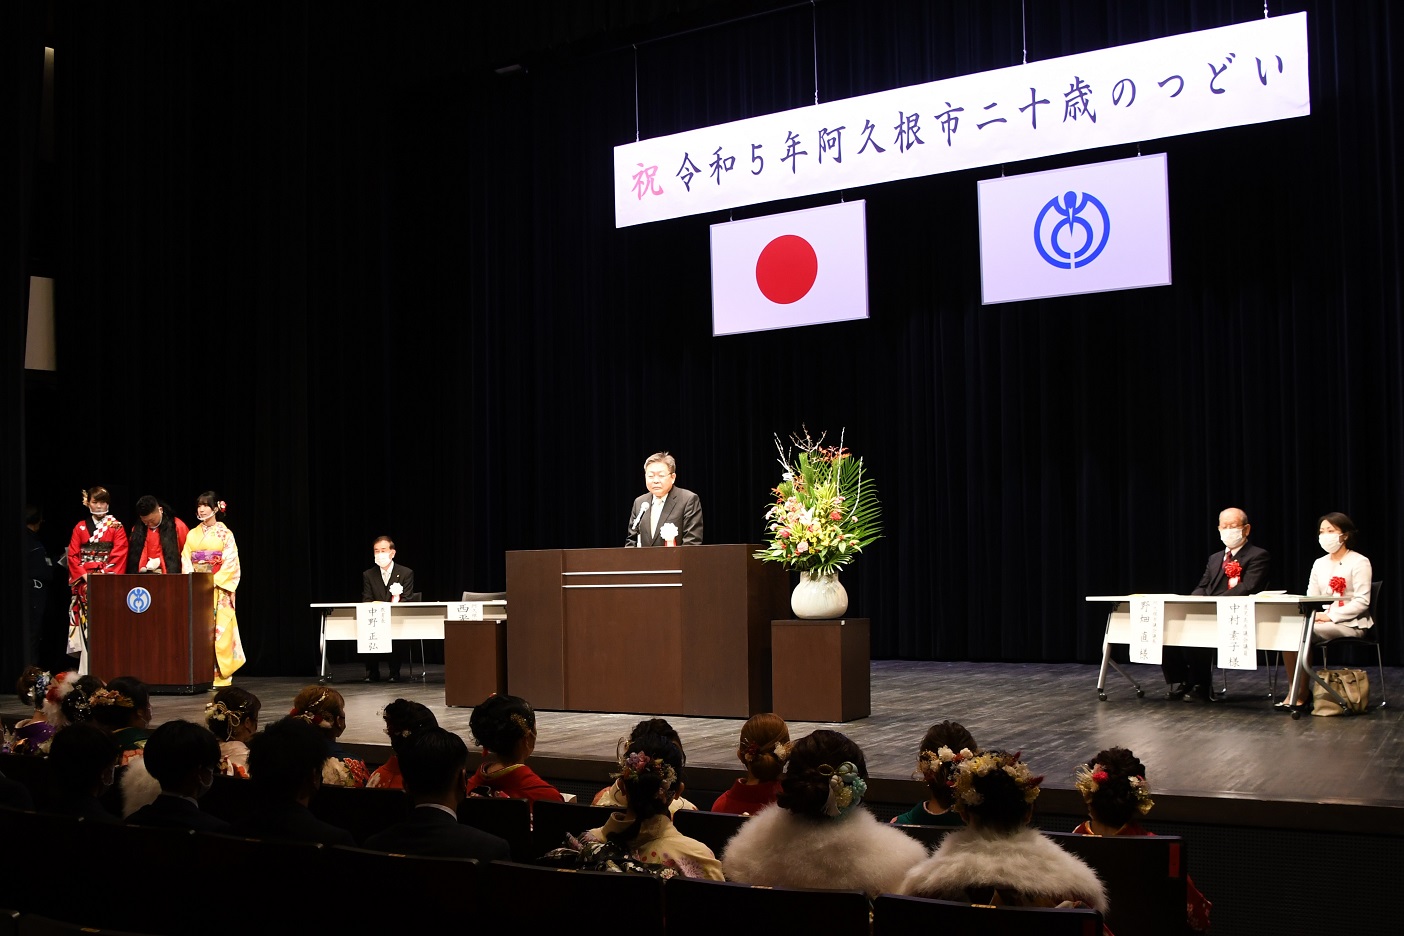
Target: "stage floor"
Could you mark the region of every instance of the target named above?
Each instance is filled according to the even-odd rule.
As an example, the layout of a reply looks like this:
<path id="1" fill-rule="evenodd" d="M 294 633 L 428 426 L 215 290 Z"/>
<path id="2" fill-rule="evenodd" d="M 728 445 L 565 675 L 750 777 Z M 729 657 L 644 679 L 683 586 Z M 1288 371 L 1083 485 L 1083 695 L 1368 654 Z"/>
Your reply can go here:
<path id="1" fill-rule="evenodd" d="M 1385 671 L 1394 705 L 1356 717 L 1293 719 L 1268 701 L 1266 669 L 1229 675 L 1229 703 L 1166 701 L 1158 666 L 1126 666 L 1146 691 L 1139 699 L 1129 683 L 1113 671 L 1108 673 L 1107 702 L 1097 700 L 1097 666 L 1074 664 L 1022 664 L 877 661 L 872 664 L 872 715 L 846 724 L 791 722 L 792 738 L 821 727 L 843 731 L 863 748 L 871 776 L 894 781 L 911 779 L 920 739 L 930 724 L 947 718 L 964 723 L 981 746 L 1020 750 L 1049 790 L 1071 790 L 1075 767 L 1107 746 L 1130 747 L 1146 763 L 1153 792 L 1161 796 L 1222 799 L 1231 810 L 1235 802 L 1309 803 L 1398 808 L 1404 816 L 1404 736 L 1397 712 L 1404 707 L 1404 669 L 1390 668 Z M 362 683 L 357 664 L 333 666 L 334 685 L 348 699 L 347 745 L 388 748 L 378 711 L 398 696 L 429 705 L 443 726 L 470 739 L 468 726 L 471 709 L 445 707 L 442 666 L 429 665 L 428 682 Z M 588 713 L 539 711 L 537 759 L 612 762 L 617 742 L 644 713 Z M 686 746 L 689 767 L 736 772 L 735 750 L 741 719 L 669 717 Z M 261 697 L 265 723 L 288 709 L 296 692 L 312 679 L 236 676 L 236 682 Z M 174 718 L 201 720 L 207 696 L 158 696 L 153 701 L 155 723 Z M 1378 687 L 1371 685 L 1372 700 L 1380 699 Z"/>

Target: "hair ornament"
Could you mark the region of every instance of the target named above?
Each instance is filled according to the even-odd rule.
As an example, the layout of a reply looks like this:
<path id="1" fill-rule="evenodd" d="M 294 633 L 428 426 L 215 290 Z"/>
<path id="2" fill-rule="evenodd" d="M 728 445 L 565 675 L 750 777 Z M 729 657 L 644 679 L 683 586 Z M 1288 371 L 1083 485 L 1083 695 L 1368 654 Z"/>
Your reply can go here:
<path id="1" fill-rule="evenodd" d="M 208 703 L 205 708 L 205 715 L 207 720 L 225 721 L 230 728 L 236 728 L 241 724 L 246 713 L 243 709 L 231 709 L 222 701 Z"/>
<path id="2" fill-rule="evenodd" d="M 523 715 L 514 712 L 510 715 L 510 719 L 526 736 L 535 737 L 536 733 Z"/>
<path id="3" fill-rule="evenodd" d="M 1044 778 L 1033 775 L 1027 766 L 1020 761 L 1021 752 L 1009 753 L 996 751 L 983 753 L 959 760 L 948 783 L 958 803 L 975 806 L 983 803 L 983 796 L 975 787 L 978 778 L 982 778 L 997 770 L 1002 771 L 1014 781 L 1021 791 L 1025 802 L 1031 805 L 1040 794 L 1040 785 Z"/>
<path id="4" fill-rule="evenodd" d="M 1137 810 L 1143 815 L 1148 814 L 1154 804 L 1151 797 L 1148 783 L 1143 776 L 1112 777 L 1102 764 L 1094 764 L 1090 766 L 1080 765 L 1075 773 L 1075 786 L 1087 801 L 1099 790 L 1102 784 L 1124 778 L 1131 790 Z"/>
<path id="5" fill-rule="evenodd" d="M 89 701 L 93 707 L 106 707 L 113 706 L 125 708 L 135 708 L 134 700 L 119 691 L 102 688 L 93 693 Z"/>
<path id="6" fill-rule="evenodd" d="M 673 766 L 657 758 L 653 758 L 642 752 L 633 752 L 621 757 L 618 762 L 620 770 L 611 776 L 626 781 L 637 781 L 647 774 L 653 774 L 660 778 L 659 798 L 677 782 L 677 773 Z"/>
<path id="7" fill-rule="evenodd" d="M 89 506 L 89 497 L 87 489 L 83 489 L 81 493 L 82 506 L 87 507 Z"/>
<path id="8" fill-rule="evenodd" d="M 304 709 L 300 711 L 295 707 L 289 711 L 289 715 L 303 720 L 314 726 L 320 726 L 324 720 L 324 716 L 320 709 L 321 704 L 326 700 L 327 695 L 324 690 L 318 697 Z"/>
<path id="9" fill-rule="evenodd" d="M 917 768 L 917 774 L 928 782 L 939 779 L 943 774 L 943 769 L 956 765 L 974 756 L 968 748 L 962 748 L 959 752 L 955 752 L 948 746 L 943 745 L 935 751 L 923 750 L 919 752 Z"/>
<path id="10" fill-rule="evenodd" d="M 29 695 L 33 707 L 40 708 L 47 696 L 48 687 L 53 683 L 54 679 L 51 673 L 45 671 L 36 675 L 34 684 L 31 689 Z"/>
<path id="11" fill-rule="evenodd" d="M 774 741 L 764 745 L 759 745 L 743 736 L 740 742 L 740 752 L 745 763 L 752 763 L 756 757 L 770 753 L 783 763 L 787 760 L 792 744 L 787 742 Z"/>
<path id="12" fill-rule="evenodd" d="M 835 768 L 827 764 L 822 764 L 817 768 L 820 774 L 828 778 L 828 797 L 823 807 L 824 814 L 832 818 L 839 817 L 861 802 L 867 790 L 867 784 L 858 771 L 856 765 L 849 761 L 845 761 Z"/>
<path id="13" fill-rule="evenodd" d="M 226 501 L 222 500 L 217 500 L 217 509 L 222 513 L 227 512 L 227 505 Z"/>

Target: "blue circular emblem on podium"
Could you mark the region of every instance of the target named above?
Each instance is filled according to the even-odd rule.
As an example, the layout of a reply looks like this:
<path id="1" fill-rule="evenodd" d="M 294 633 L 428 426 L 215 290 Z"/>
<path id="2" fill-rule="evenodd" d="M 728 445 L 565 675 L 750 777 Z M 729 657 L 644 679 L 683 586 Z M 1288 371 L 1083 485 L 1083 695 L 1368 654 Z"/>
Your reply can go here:
<path id="1" fill-rule="evenodd" d="M 1096 259 L 1107 245 L 1110 235 L 1109 213 L 1101 201 L 1092 194 L 1083 192 L 1079 201 L 1077 192 L 1067 191 L 1060 200 L 1056 195 L 1043 205 L 1034 224 L 1033 237 L 1039 255 L 1049 264 L 1060 269 L 1075 269 L 1084 267 Z"/>
<path id="2" fill-rule="evenodd" d="M 152 596 L 146 588 L 138 586 L 129 591 L 126 598 L 126 605 L 132 612 L 140 614 L 150 608 L 152 603 Z"/>

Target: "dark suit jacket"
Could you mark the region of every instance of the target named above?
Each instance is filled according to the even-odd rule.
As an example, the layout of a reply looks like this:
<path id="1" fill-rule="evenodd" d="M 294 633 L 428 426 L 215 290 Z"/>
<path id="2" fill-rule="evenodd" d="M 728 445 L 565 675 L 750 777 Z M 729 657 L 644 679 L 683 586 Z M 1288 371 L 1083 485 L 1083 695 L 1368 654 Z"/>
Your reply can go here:
<path id="1" fill-rule="evenodd" d="M 1197 595 L 1219 596 L 1256 594 L 1268 586 L 1270 567 L 1270 554 L 1249 541 L 1241 547 L 1235 558 L 1240 564 L 1242 573 L 1236 587 L 1228 588 L 1228 580 L 1223 570 L 1225 550 L 1221 549 L 1210 555 L 1206 567 L 1199 583 L 1190 594 Z"/>
<path id="2" fill-rule="evenodd" d="M 129 824 L 163 828 L 186 829 L 209 832 L 229 832 L 230 824 L 224 820 L 204 812 L 196 805 L 183 797 L 163 794 L 151 803 L 139 809 L 126 819 Z"/>
<path id="3" fill-rule="evenodd" d="M 380 601 L 389 602 L 392 597 L 387 584 L 383 582 L 380 568 L 376 566 L 363 572 L 363 582 L 362 601 Z M 399 582 L 403 587 L 403 592 L 400 596 L 400 601 L 408 601 L 415 590 L 413 570 L 394 561 L 391 567 L 390 585 Z"/>
<path id="4" fill-rule="evenodd" d="M 327 845 L 356 845 L 354 838 L 348 830 L 319 820 L 304 806 L 294 801 L 262 807 L 241 821 L 233 825 L 230 830 L 231 834 L 252 838 L 312 842 Z"/>
<path id="5" fill-rule="evenodd" d="M 700 545 L 703 541 L 703 515 L 699 497 L 694 492 L 674 486 L 666 497 L 656 528 L 661 531 L 665 523 L 672 522 L 677 526 L 679 533 L 677 538 L 679 545 Z M 650 530 L 651 524 L 647 510 L 635 525 L 643 505 L 652 503 L 652 493 L 646 493 L 635 499 L 629 515 L 625 546 L 665 546 L 666 540 L 660 535 L 655 536 Z"/>
<path id="6" fill-rule="evenodd" d="M 510 847 L 506 840 L 457 821 L 454 817 L 436 808 L 426 806 L 414 808 L 408 818 L 368 838 L 364 847 L 374 850 L 412 855 L 465 858 L 488 860 L 510 860 Z"/>

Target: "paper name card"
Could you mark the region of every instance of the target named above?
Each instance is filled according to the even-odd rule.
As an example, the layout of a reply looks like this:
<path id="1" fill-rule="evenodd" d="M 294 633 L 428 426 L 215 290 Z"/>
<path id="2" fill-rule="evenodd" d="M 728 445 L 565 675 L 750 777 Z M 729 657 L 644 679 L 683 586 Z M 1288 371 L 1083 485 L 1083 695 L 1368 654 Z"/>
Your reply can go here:
<path id="1" fill-rule="evenodd" d="M 1132 640 L 1130 644 L 1130 660 L 1135 663 L 1158 664 L 1162 661 L 1163 645 L 1164 598 L 1149 596 L 1137 596 L 1130 601 L 1130 621 L 1132 629 Z"/>
<path id="2" fill-rule="evenodd" d="M 446 621 L 483 621 L 483 602 L 460 602 L 447 605 L 446 611 Z"/>
<path id="3" fill-rule="evenodd" d="M 387 654 L 392 652 L 391 639 L 391 607 L 389 603 L 375 602 L 357 604 L 356 610 L 356 630 L 357 652 L 363 654 Z"/>
<path id="4" fill-rule="evenodd" d="M 1219 667 L 1226 669 L 1255 670 L 1257 665 L 1257 649 L 1255 603 L 1252 598 L 1226 597 L 1217 600 L 1218 650 Z"/>

